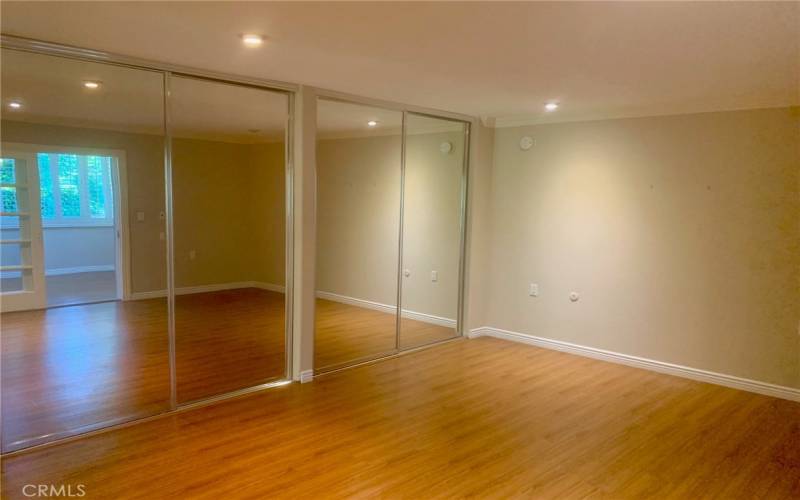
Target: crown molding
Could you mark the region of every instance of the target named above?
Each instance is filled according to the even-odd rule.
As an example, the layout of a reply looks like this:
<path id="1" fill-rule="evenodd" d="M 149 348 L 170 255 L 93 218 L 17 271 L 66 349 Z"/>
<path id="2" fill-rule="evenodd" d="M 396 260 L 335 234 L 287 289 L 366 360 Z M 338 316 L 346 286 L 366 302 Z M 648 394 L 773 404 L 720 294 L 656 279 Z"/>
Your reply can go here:
<path id="1" fill-rule="evenodd" d="M 481 117 L 481 121 L 487 126 L 494 128 L 505 128 L 583 122 L 590 122 L 614 120 L 644 118 L 678 116 L 730 112 L 771 109 L 793 108 L 798 107 L 800 103 L 789 103 L 786 104 L 752 107 L 699 110 L 685 110 L 656 113 L 621 113 L 604 115 L 578 116 L 559 118 L 554 114 L 545 116 L 541 113 L 499 116 L 495 117 Z"/>

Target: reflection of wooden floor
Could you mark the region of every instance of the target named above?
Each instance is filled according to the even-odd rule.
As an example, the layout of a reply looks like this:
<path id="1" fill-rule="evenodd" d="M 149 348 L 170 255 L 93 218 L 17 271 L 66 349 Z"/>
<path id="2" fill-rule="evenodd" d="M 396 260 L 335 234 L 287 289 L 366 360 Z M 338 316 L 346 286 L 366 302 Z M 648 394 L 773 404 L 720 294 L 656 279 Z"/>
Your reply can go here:
<path id="1" fill-rule="evenodd" d="M 165 298 L 124 302 L 113 302 L 2 314 L 2 416 L 3 448 L 7 450 L 12 442 L 66 431 L 104 421 L 111 421 L 139 414 L 153 414 L 168 408 L 169 395 L 168 342 Z"/>
<path id="2" fill-rule="evenodd" d="M 284 294 L 253 288 L 232 290 L 176 296 L 175 328 L 176 334 L 177 394 L 179 403 L 189 402 L 215 395 L 264 383 L 274 379 L 285 378 L 285 361 Z"/>
<path id="3" fill-rule="evenodd" d="M 88 498 L 438 498 L 608 498 L 708 499 L 797 498 L 800 494 L 800 404 L 496 339 L 458 341 L 315 379 L 312 383 L 291 385 L 3 460 L 3 498 L 21 498 L 24 484 L 84 484 Z"/>
<path id="4" fill-rule="evenodd" d="M 133 301 L 102 303 L 2 314 L 2 418 L 4 450 L 17 441 L 57 433 L 63 433 L 102 422 L 117 421 L 161 412 L 169 408 L 168 342 L 165 298 Z M 176 360 L 178 402 L 183 403 L 263 383 L 284 376 L 284 301 L 281 293 L 252 288 L 176 296 Z M 373 354 L 385 346 L 390 350 L 394 347 L 395 316 L 370 310 L 319 300 L 319 327 L 316 352 L 319 360 L 331 364 Z M 425 343 L 454 335 L 453 329 L 404 320 L 404 343 Z"/>
<path id="5" fill-rule="evenodd" d="M 169 372 L 167 323 L 165 298 L 64 307 L 2 314 L 2 420 L 4 449 L 20 440 L 69 431 L 102 422 L 112 422 L 161 412 L 169 408 Z M 182 403 L 282 378 L 284 373 L 283 294 L 257 289 L 239 289 L 227 291 L 176 296 L 176 360 L 178 401 Z"/>
<path id="6" fill-rule="evenodd" d="M 396 315 L 317 298 L 317 309 L 315 347 L 315 369 L 335 366 L 352 361 L 390 353 L 395 349 L 396 339 Z M 455 329 L 404 318 L 401 323 L 400 347 L 404 349 L 454 337 L 456 334 Z"/>

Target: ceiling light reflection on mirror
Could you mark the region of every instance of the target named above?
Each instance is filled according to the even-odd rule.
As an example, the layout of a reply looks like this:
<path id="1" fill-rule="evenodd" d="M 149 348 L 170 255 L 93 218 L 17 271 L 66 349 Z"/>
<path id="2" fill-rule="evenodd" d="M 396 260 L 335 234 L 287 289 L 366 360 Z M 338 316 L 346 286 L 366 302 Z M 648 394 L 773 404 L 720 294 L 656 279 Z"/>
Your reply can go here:
<path id="1" fill-rule="evenodd" d="M 257 47 L 262 45 L 264 40 L 263 36 L 256 34 L 243 34 L 242 37 L 243 44 L 248 47 Z"/>

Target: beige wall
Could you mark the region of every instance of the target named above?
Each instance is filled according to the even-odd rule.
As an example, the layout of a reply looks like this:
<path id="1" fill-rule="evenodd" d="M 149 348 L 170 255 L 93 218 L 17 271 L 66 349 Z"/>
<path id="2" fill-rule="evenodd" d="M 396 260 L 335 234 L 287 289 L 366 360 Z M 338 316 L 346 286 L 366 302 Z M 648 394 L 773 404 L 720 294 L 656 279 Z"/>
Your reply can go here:
<path id="1" fill-rule="evenodd" d="M 500 129 L 496 130 L 491 215 L 492 236 L 489 278 L 488 326 L 788 386 L 800 387 L 800 142 L 800 117 L 797 108 L 729 112 L 574 123 Z M 519 150 L 518 141 L 524 134 L 536 138 L 536 145 L 527 152 Z M 540 297 L 528 297 L 528 283 L 539 283 Z M 572 290 L 582 294 L 578 303 L 567 299 Z"/>
<path id="2" fill-rule="evenodd" d="M 458 292 L 461 216 L 461 203 L 464 151 L 464 132 L 409 134 L 406 140 L 407 145 L 404 190 L 403 268 L 411 273 L 403 278 L 402 301 L 403 309 L 455 320 L 458 312 Z M 445 155 L 439 150 L 442 142 L 450 142 L 454 149 Z M 431 278 L 431 271 L 438 272 L 438 279 L 435 283 Z"/>
<path id="3" fill-rule="evenodd" d="M 466 269 L 464 289 L 465 311 L 465 320 L 464 333 L 486 325 L 486 312 L 489 299 L 489 278 L 488 274 L 491 245 L 491 182 L 493 163 L 495 129 L 487 127 L 476 121 L 470 131 L 470 166 L 469 173 L 467 214 Z"/>
<path id="4" fill-rule="evenodd" d="M 2 120 L 2 142 L 12 142 L 72 147 L 116 149 L 125 151 L 127 175 L 128 221 L 130 232 L 131 288 L 134 293 L 166 289 L 166 241 L 161 236 L 165 231 L 165 222 L 158 217 L 165 210 L 164 167 L 164 145 L 162 136 L 135 134 L 93 129 L 35 124 Z M 142 223 L 136 220 L 136 212 L 145 212 L 145 219 Z"/>
<path id="5" fill-rule="evenodd" d="M 317 257 L 317 290 L 388 305 L 396 305 L 400 198 L 401 140 L 399 136 L 372 137 L 322 140 L 318 142 L 317 155 L 318 248 Z M 457 316 L 460 231 L 460 204 L 463 158 L 463 133 L 409 134 L 407 141 L 405 212 L 404 217 L 403 268 L 409 270 L 410 276 L 403 278 L 403 309 L 451 319 Z M 438 147 L 445 141 L 453 142 L 453 152 L 443 155 Z M 431 273 L 438 270 L 438 282 L 431 281 Z"/>
<path id="6" fill-rule="evenodd" d="M 376 137 L 321 140 L 317 142 L 317 247 L 316 290 L 389 305 L 397 305 L 397 276 L 400 199 L 400 164 L 401 136 L 380 136 Z"/>
<path id="7" fill-rule="evenodd" d="M 280 285 L 285 284 L 285 175 L 283 143 L 249 145 L 175 138 L 173 146 L 173 192 L 176 286 L 180 287 L 248 281 L 257 281 Z M 74 147 L 117 149 L 125 151 L 128 193 L 128 222 L 130 230 L 131 289 L 134 293 L 166 290 L 166 244 L 161 235 L 165 230 L 165 222 L 158 217 L 165 209 L 163 138 L 158 136 L 69 127 L 2 121 L 2 141 Z M 146 213 L 142 223 L 136 219 L 137 211 Z M 196 254 L 194 261 L 188 257 L 193 248 Z"/>
<path id="8" fill-rule="evenodd" d="M 281 285 L 285 283 L 284 263 L 285 259 L 285 202 L 284 147 L 282 143 L 251 145 L 183 139 L 175 139 L 173 143 L 173 197 L 175 245 L 175 287 L 182 287 L 255 281 Z"/>

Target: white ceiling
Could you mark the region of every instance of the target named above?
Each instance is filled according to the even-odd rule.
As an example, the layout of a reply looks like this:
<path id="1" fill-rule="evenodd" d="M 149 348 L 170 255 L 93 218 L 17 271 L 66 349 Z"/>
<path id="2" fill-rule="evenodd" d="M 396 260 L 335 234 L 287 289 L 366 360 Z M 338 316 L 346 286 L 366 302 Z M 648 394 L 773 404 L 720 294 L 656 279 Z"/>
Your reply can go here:
<path id="1" fill-rule="evenodd" d="M 4 102 L 19 101 L 24 105 L 17 110 L 2 106 L 2 118 L 8 120 L 151 134 L 162 134 L 164 129 L 163 102 L 163 76 L 159 73 L 4 49 L 2 53 L 2 89 Z M 174 76 L 171 81 L 170 106 L 170 129 L 173 136 L 178 137 L 241 143 L 277 142 L 283 139 L 288 116 L 288 99 L 286 94 L 186 77 Z M 402 112 L 328 100 L 319 100 L 318 127 L 322 138 L 354 137 L 401 134 Z M 460 123 L 416 116 L 409 123 L 409 133 L 422 133 L 456 131 L 460 129 Z M 99 82 L 100 88 L 90 90 L 82 86 L 85 81 Z M 367 125 L 372 119 L 378 123 L 374 128 Z"/>
<path id="2" fill-rule="evenodd" d="M 152 134 L 162 134 L 164 127 L 163 104 L 163 76 L 159 73 L 9 50 L 2 50 L 2 92 L 4 104 L 16 99 L 24 105 L 18 111 L 2 106 L 2 119 L 9 120 Z M 171 131 L 173 136 L 241 143 L 254 143 L 282 140 L 288 112 L 288 99 L 285 94 L 246 87 L 215 83 L 189 78 L 173 77 L 171 87 L 170 114 Z M 99 88 L 91 90 L 82 87 L 85 81 L 101 82 Z"/>
<path id="3" fill-rule="evenodd" d="M 500 117 L 503 124 L 521 120 L 556 121 L 665 114 L 800 104 L 800 2 L 643 3 L 382 3 L 130 2 L 2 2 L 2 32 L 236 74 L 308 84 L 356 94 L 486 117 Z M 245 32 L 264 33 L 268 42 L 259 49 L 245 49 L 236 35 Z M 544 115 L 541 105 L 551 99 L 562 103 L 558 112 Z"/>

